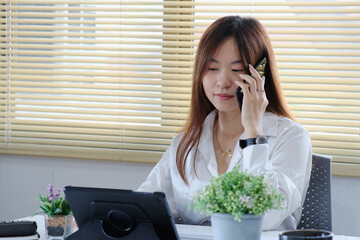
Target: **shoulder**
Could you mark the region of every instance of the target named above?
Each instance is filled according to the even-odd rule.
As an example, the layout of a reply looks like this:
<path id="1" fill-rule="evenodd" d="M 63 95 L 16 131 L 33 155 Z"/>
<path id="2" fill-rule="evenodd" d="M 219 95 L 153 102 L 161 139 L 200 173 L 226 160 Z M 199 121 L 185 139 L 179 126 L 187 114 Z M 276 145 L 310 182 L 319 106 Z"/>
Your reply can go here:
<path id="1" fill-rule="evenodd" d="M 266 112 L 265 117 L 265 129 L 271 133 L 268 135 L 271 135 L 279 137 L 287 136 L 287 137 L 291 136 L 302 137 L 305 139 L 311 140 L 308 131 L 300 123 L 293 121 L 293 120 L 286 117 L 276 115 L 276 114 Z"/>
<path id="2" fill-rule="evenodd" d="M 172 155 L 174 154 L 176 155 L 178 147 L 179 147 L 180 143 L 183 138 L 184 134 L 184 132 L 179 132 L 181 133 L 178 133 L 174 136 L 172 138 L 171 143 L 168 149 L 171 153 Z"/>
<path id="3" fill-rule="evenodd" d="M 273 125 L 271 128 L 271 134 L 268 139 L 271 154 L 269 155 L 274 156 L 273 154 L 281 152 L 282 156 L 285 152 L 287 154 L 295 155 L 298 157 L 293 159 L 296 159 L 301 156 L 307 159 L 311 159 L 312 145 L 310 136 L 306 128 L 299 123 L 288 118 L 272 114 L 272 120 L 270 121 Z"/>
<path id="4" fill-rule="evenodd" d="M 212 131 L 215 119 L 217 116 L 217 110 L 214 110 L 208 114 L 205 119 L 203 123 L 203 129 L 202 133 L 200 137 L 200 142 L 205 140 L 204 139 L 209 139 L 209 135 L 212 139 Z M 178 146 L 180 142 L 183 138 L 185 133 L 183 132 L 181 132 L 177 134 L 172 138 L 171 146 Z"/>
<path id="5" fill-rule="evenodd" d="M 178 133 L 173 137 L 171 142 L 171 146 L 178 146 L 182 138 L 183 138 L 184 132 L 179 132 L 181 133 Z"/>
<path id="6" fill-rule="evenodd" d="M 301 134 L 307 136 L 309 136 L 309 134 L 305 127 L 299 123 L 288 118 L 280 116 L 278 116 L 279 121 L 278 119 L 279 133 L 280 135 L 289 132 L 296 134 Z"/>

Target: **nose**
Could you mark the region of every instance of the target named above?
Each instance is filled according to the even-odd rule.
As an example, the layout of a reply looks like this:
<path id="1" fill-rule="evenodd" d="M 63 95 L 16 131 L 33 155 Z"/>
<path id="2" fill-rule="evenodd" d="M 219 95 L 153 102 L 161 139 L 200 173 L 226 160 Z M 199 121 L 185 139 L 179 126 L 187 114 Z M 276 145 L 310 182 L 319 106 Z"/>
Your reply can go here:
<path id="1" fill-rule="evenodd" d="M 223 88 L 227 89 L 231 87 L 233 83 L 232 77 L 230 73 L 227 71 L 222 70 L 218 75 L 217 81 L 217 85 L 221 88 Z"/>

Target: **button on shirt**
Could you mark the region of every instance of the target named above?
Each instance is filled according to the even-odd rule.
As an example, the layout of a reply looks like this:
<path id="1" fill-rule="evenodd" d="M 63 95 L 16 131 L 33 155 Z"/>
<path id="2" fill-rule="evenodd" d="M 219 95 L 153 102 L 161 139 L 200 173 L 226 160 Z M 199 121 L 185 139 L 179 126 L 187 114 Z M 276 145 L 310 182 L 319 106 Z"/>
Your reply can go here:
<path id="1" fill-rule="evenodd" d="M 310 178 L 312 151 L 311 141 L 308 132 L 299 124 L 287 118 L 278 116 L 272 113 L 266 112 L 263 118 L 263 134 L 268 137 L 268 144 L 251 145 L 242 150 L 237 143 L 227 171 L 231 170 L 240 163 L 242 169 L 257 174 L 264 173 L 266 177 L 278 191 L 284 194 L 286 207 L 279 210 L 271 210 L 265 213 L 263 221 L 263 231 L 272 229 L 279 230 L 295 229 L 300 219 L 302 205 L 304 201 Z M 173 217 L 180 217 L 188 224 L 201 224 L 210 218 L 192 210 L 191 206 L 195 195 L 200 189 L 209 184 L 211 176 L 218 176 L 218 169 L 213 144 L 213 128 L 217 113 L 216 109 L 207 116 L 204 123 L 204 127 L 197 150 L 198 150 L 195 161 L 195 171 L 193 167 L 195 149 L 191 150 L 186 162 L 185 171 L 189 184 L 185 184 L 180 175 L 176 165 L 176 154 L 179 143 L 182 137 L 181 133 L 173 138 L 170 146 L 163 155 L 161 159 L 152 170 L 144 183 L 137 190 L 151 192 L 160 191 L 165 193 Z M 244 139 L 244 134 L 239 138 Z"/>

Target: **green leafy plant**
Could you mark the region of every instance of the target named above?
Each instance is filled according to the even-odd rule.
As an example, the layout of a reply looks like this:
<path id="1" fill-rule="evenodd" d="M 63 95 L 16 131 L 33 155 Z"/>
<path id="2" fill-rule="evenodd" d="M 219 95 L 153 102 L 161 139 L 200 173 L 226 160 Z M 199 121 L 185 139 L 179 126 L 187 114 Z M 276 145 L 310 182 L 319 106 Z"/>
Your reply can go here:
<path id="1" fill-rule="evenodd" d="M 71 210 L 68 202 L 66 198 L 61 196 L 62 192 L 61 189 L 57 188 L 54 190 L 53 184 L 49 184 L 48 187 L 48 194 L 46 195 L 39 195 L 40 203 L 42 204 L 38 207 L 40 207 L 41 211 L 35 214 L 44 213 L 49 217 L 56 215 L 67 215 L 71 214 Z"/>
<path id="2" fill-rule="evenodd" d="M 212 177 L 209 185 L 202 189 L 200 189 L 195 198 L 195 200 L 192 206 L 194 210 L 206 215 L 210 215 L 213 213 L 228 213 L 232 215 L 236 221 L 240 221 L 242 216 L 246 214 L 262 215 L 265 211 L 272 209 L 280 209 L 285 198 L 282 194 L 277 193 L 276 189 L 268 182 L 265 179 L 265 175 L 256 175 L 249 173 L 240 171 L 240 166 L 236 166 L 234 169 L 217 177 Z"/>

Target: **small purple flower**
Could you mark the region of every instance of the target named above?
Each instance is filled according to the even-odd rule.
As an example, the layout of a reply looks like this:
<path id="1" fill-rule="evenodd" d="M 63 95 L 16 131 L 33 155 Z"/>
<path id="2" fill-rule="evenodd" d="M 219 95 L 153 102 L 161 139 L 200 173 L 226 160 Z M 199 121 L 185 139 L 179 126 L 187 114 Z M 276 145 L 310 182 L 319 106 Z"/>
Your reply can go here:
<path id="1" fill-rule="evenodd" d="M 49 184 L 47 188 L 48 192 L 48 196 L 49 202 L 52 202 L 53 198 L 54 200 L 53 189 L 53 185 L 51 184 Z"/>
<path id="2" fill-rule="evenodd" d="M 53 187 L 52 183 L 51 185 L 50 183 L 47 188 L 49 194 L 52 195 Z"/>
<path id="3" fill-rule="evenodd" d="M 61 189 L 60 188 L 56 188 L 56 192 L 54 196 L 55 201 L 58 197 L 59 197 L 61 193 Z"/>
<path id="4" fill-rule="evenodd" d="M 51 203 L 54 198 L 53 195 L 48 195 L 49 202 Z"/>

